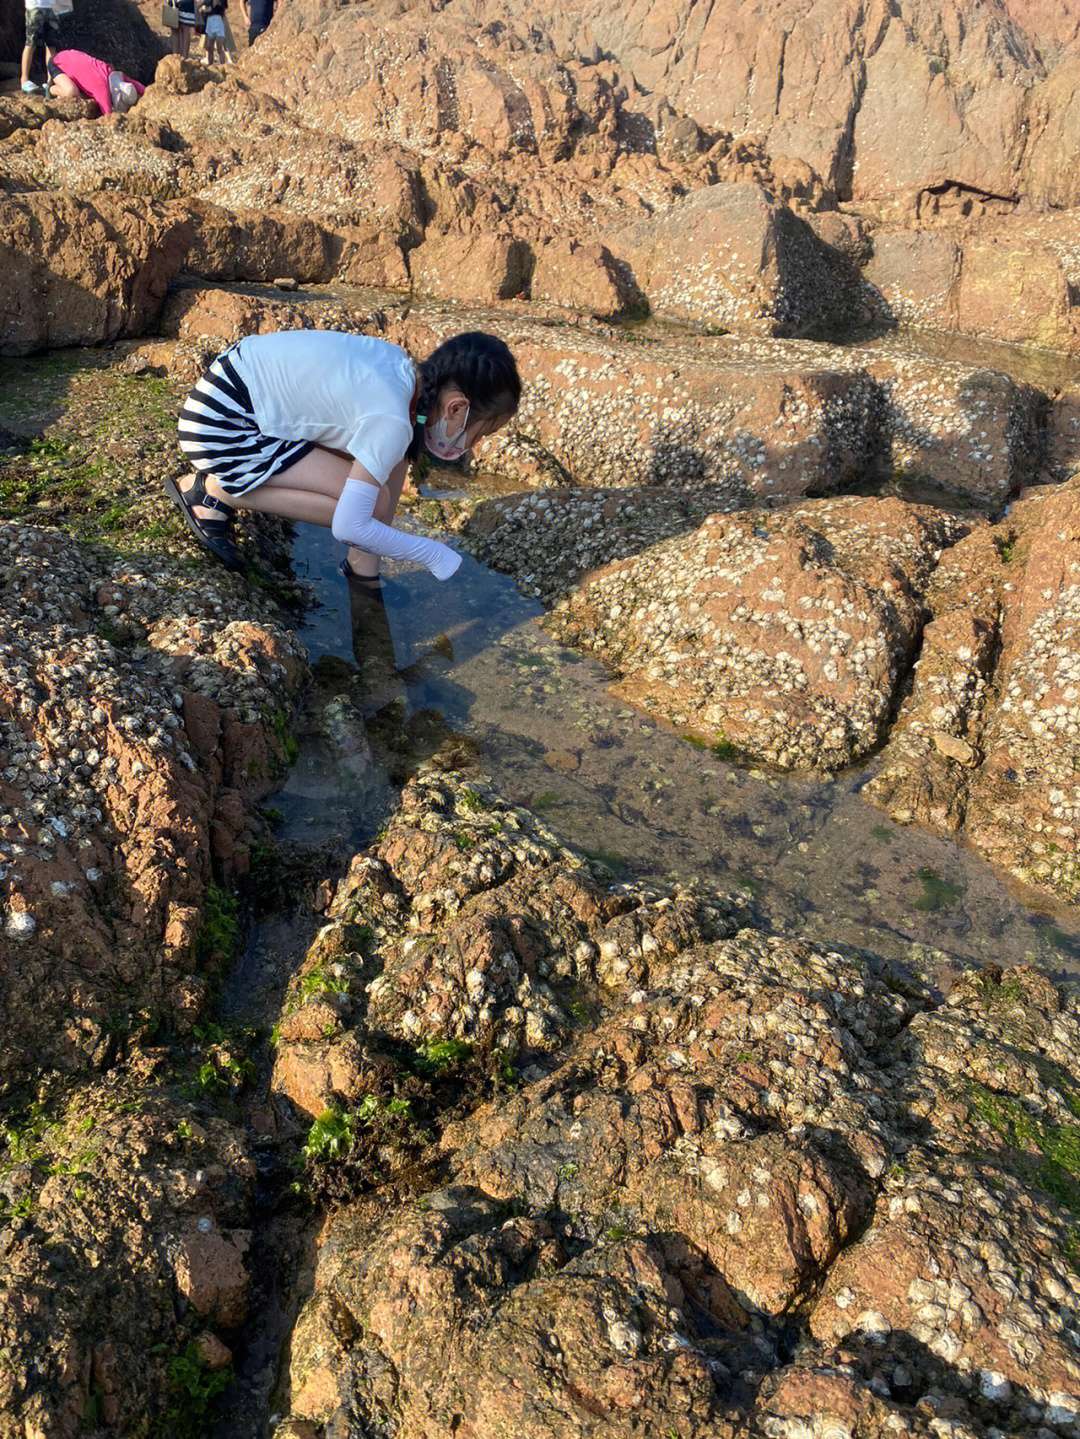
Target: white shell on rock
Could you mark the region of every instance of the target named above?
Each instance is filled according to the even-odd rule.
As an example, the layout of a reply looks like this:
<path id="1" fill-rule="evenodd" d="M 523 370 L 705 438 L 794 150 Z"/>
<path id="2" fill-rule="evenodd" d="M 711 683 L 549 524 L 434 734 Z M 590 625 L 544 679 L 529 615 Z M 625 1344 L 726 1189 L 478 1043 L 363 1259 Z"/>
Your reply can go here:
<path id="1" fill-rule="evenodd" d="M 981 1370 L 979 1381 L 979 1389 L 981 1396 L 993 1402 L 1007 1402 L 1012 1394 L 1012 1386 L 1002 1373 L 997 1371 L 987 1370 Z"/>
<path id="2" fill-rule="evenodd" d="M 27 912 L 14 912 L 9 915 L 5 924 L 5 932 L 13 939 L 24 940 L 30 938 L 36 929 L 37 921 Z"/>

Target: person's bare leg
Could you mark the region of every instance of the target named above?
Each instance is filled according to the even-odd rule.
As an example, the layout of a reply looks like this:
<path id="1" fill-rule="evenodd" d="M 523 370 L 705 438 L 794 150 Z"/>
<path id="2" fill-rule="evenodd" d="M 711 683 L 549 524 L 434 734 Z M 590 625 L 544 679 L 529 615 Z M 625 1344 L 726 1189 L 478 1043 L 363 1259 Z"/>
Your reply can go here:
<path id="1" fill-rule="evenodd" d="M 349 455 L 317 447 L 278 475 L 243 498 L 246 507 L 259 508 L 291 518 L 331 526 L 335 508 L 354 462 Z M 392 523 L 407 472 L 407 462 L 403 460 L 392 472 L 377 498 L 374 517 L 386 524 Z M 348 552 L 349 566 L 358 578 L 376 578 L 379 571 L 380 557 L 351 546 Z M 327 518 L 317 518 L 319 506 L 305 504 L 296 491 L 319 495 L 330 501 Z M 288 516 L 279 506 L 284 503 L 291 507 Z M 300 509 L 307 509 L 312 517 L 300 513 Z M 263 503 L 256 502 L 259 495 L 265 496 Z"/>
<path id="2" fill-rule="evenodd" d="M 269 480 L 242 496 L 233 496 L 222 489 L 215 477 L 207 474 L 205 481 L 208 493 L 232 507 L 279 514 L 283 517 L 329 526 L 325 505 L 317 503 L 312 506 L 312 518 L 293 512 L 304 507 L 304 495 L 311 495 L 331 500 L 335 506 L 352 461 L 348 458 L 318 447 Z M 180 491 L 187 493 L 195 481 L 194 471 L 178 480 Z M 196 518 L 212 518 L 213 512 L 197 504 L 192 511 Z M 278 504 L 287 507 L 291 513 L 275 508 Z M 294 492 L 286 497 L 285 492 Z"/>
<path id="3" fill-rule="evenodd" d="M 241 496 L 228 494 L 213 476 L 203 476 L 207 494 L 221 501 L 231 509 L 270 513 L 286 519 L 319 525 L 328 528 L 332 522 L 336 499 L 312 491 L 287 489 L 268 482 Z M 221 520 L 222 514 L 203 505 L 191 506 L 191 514 L 198 520 Z M 190 489 L 196 477 L 191 472 L 177 481 L 179 489 L 186 494 Z"/>
<path id="4" fill-rule="evenodd" d="M 33 62 L 33 58 L 35 46 L 27 44 L 23 49 L 21 59 L 21 83 L 24 84 L 29 82 Z"/>
<path id="5" fill-rule="evenodd" d="M 276 487 L 272 491 L 267 483 L 241 496 L 234 497 L 226 495 L 214 481 L 208 481 L 206 487 L 208 493 L 222 499 L 235 509 L 270 514 L 286 519 L 330 528 L 337 503 L 335 499 L 311 491 Z"/>
<path id="6" fill-rule="evenodd" d="M 404 458 L 392 471 L 385 485 L 381 487 L 375 510 L 375 518 L 386 524 L 392 524 L 408 473 L 408 461 Z M 379 575 L 381 557 L 350 545 L 347 557 L 349 567 L 358 578 L 373 579 Z"/>
<path id="7" fill-rule="evenodd" d="M 50 95 L 55 98 L 75 98 L 81 93 L 73 80 L 60 72 L 52 81 L 50 85 Z"/>
<path id="8" fill-rule="evenodd" d="M 213 476 L 205 476 L 206 492 L 233 508 L 273 514 L 285 519 L 331 527 L 336 507 L 353 462 L 351 456 L 316 447 L 277 475 L 241 496 L 228 495 Z M 388 525 L 392 522 L 407 476 L 407 461 L 403 460 L 391 473 L 376 501 L 375 517 Z M 376 578 L 381 557 L 351 546 L 348 553 L 350 567 L 359 578 Z M 214 512 L 196 504 L 191 513 L 198 519 L 215 518 Z M 178 481 L 179 487 L 185 494 L 195 481 L 193 471 Z"/>

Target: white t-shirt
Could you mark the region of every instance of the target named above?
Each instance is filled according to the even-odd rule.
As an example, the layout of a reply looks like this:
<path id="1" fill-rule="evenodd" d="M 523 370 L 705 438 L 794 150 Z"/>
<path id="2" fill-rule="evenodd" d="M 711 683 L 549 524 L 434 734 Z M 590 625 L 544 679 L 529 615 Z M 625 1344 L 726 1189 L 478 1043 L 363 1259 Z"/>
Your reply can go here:
<path id="1" fill-rule="evenodd" d="M 245 337 L 230 354 L 230 360 L 248 388 L 256 421 L 262 434 L 286 440 L 307 440 L 351 455 L 382 485 L 405 454 L 414 432 L 408 415 L 416 381 L 416 367 L 403 349 L 377 338 L 331 331 L 300 330 Z"/>
<path id="2" fill-rule="evenodd" d="M 36 9 L 51 11 L 55 10 L 55 5 L 54 0 L 26 0 L 25 9 L 29 11 Z"/>

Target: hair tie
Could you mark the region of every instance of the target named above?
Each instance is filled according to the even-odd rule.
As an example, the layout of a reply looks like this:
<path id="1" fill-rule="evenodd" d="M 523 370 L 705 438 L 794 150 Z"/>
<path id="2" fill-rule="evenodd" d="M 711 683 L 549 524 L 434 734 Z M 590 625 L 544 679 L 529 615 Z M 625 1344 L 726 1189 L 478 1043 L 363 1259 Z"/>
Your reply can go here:
<path id="1" fill-rule="evenodd" d="M 425 415 L 417 414 L 415 424 L 420 425 L 426 425 L 427 421 L 427 416 Z"/>

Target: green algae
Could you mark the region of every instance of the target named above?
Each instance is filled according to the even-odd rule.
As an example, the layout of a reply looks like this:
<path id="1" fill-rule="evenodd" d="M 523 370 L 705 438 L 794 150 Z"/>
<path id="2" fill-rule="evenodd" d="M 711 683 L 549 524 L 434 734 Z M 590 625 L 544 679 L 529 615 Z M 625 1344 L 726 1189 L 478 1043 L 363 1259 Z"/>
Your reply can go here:
<path id="1" fill-rule="evenodd" d="M 162 377 L 118 374 L 114 357 L 100 351 L 70 350 L 0 366 L 0 409 L 8 426 L 6 451 L 0 452 L 0 517 L 62 528 L 78 540 L 104 545 L 122 555 L 177 547 L 185 533 L 182 521 L 164 497 L 161 479 L 179 465 L 174 429 L 184 387 Z"/>
<path id="2" fill-rule="evenodd" d="M 945 879 L 933 868 L 925 867 L 918 872 L 918 878 L 922 886 L 922 893 L 915 902 L 915 909 L 923 911 L 933 911 L 954 905 L 963 893 L 963 886 L 956 884 Z"/>
<path id="3" fill-rule="evenodd" d="M 302 1153 L 305 1161 L 328 1162 L 345 1158 L 355 1146 L 355 1136 L 350 1116 L 335 1108 L 328 1108 L 317 1117 L 310 1128 Z"/>
<path id="4" fill-rule="evenodd" d="M 196 954 L 200 961 L 214 958 L 226 963 L 235 953 L 239 932 L 238 900 L 235 894 L 211 882 L 204 892 L 203 923 L 196 940 Z"/>
<path id="5" fill-rule="evenodd" d="M 971 1082 L 967 1088 L 969 1102 L 978 1116 L 1002 1137 L 1009 1151 L 1009 1168 L 1025 1183 L 1037 1186 L 1074 1214 L 1080 1217 L 1080 1126 L 1047 1123 L 1030 1114 L 1019 1100 L 1001 1095 L 976 1082 Z"/>

